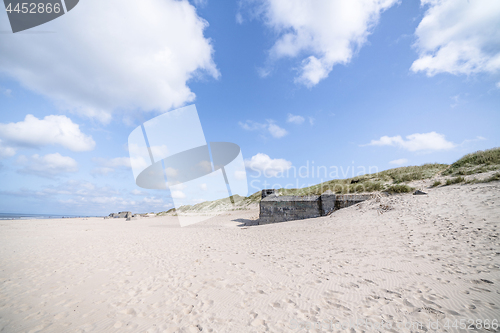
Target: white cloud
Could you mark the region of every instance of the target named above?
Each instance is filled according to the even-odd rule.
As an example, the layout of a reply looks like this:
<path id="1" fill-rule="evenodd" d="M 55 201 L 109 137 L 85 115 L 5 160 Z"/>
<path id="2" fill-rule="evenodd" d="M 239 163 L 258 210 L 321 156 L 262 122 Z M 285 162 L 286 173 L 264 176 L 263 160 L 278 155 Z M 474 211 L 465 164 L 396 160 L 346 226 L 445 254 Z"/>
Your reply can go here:
<path id="1" fill-rule="evenodd" d="M 208 4 L 208 0 L 193 0 L 194 4 L 199 7 L 204 7 Z"/>
<path id="2" fill-rule="evenodd" d="M 460 94 L 453 96 L 450 98 L 454 101 L 453 102 L 450 106 L 452 108 L 454 108 L 458 106 L 461 102 Z"/>
<path id="3" fill-rule="evenodd" d="M 287 122 L 289 123 L 293 123 L 298 125 L 302 124 L 305 120 L 305 118 L 299 115 L 294 115 L 289 113 L 287 117 Z"/>
<path id="4" fill-rule="evenodd" d="M 105 122 L 109 122 L 113 110 L 167 111 L 173 107 L 177 107 L 194 100 L 195 95 L 187 85 L 188 81 L 205 73 L 217 79 L 219 73 L 212 59 L 213 48 L 210 40 L 202 35 L 208 23 L 197 15 L 195 7 L 187 1 L 163 0 L 106 0 L 85 0 L 65 16 L 44 24 L 43 29 L 58 32 L 54 34 L 47 34 L 42 38 L 37 34 L 26 34 L 21 38 L 10 38 L 8 43 L 0 43 L 0 71 L 12 77 L 33 91 L 48 97 L 60 107 Z M 5 11 L 0 11 L 0 30 L 9 30 L 8 21 Z"/>
<path id="5" fill-rule="evenodd" d="M 278 34 L 278 39 L 270 51 L 271 59 L 277 59 L 285 57 L 300 57 L 306 55 L 301 64 L 300 74 L 296 78 L 296 82 L 312 87 L 328 76 L 335 64 L 346 64 L 350 62 L 355 52 L 364 45 L 373 28 L 378 22 L 381 13 L 399 1 L 397 0 L 352 0 L 346 1 L 336 0 L 260 0 L 261 10 L 265 17 L 266 24 Z"/>
<path id="6" fill-rule="evenodd" d="M 258 123 L 250 120 L 247 120 L 245 123 L 239 122 L 239 125 L 244 129 L 248 131 L 253 131 L 257 130 L 266 129 L 267 125 L 267 124 L 263 123 L 265 124 Z"/>
<path id="7" fill-rule="evenodd" d="M 247 179 L 246 174 L 246 172 L 244 171 L 235 171 L 234 173 L 234 177 L 238 180 L 245 180 Z"/>
<path id="8" fill-rule="evenodd" d="M 131 166 L 130 158 L 128 157 L 120 157 L 116 158 L 109 159 L 99 158 L 94 158 L 93 161 L 104 167 L 113 168 L 123 167 L 130 168 Z"/>
<path id="9" fill-rule="evenodd" d="M 268 130 L 271 135 L 276 138 L 280 138 L 288 134 L 288 132 L 284 129 L 280 127 L 274 123 L 269 123 L 268 128 Z"/>
<path id="10" fill-rule="evenodd" d="M 367 145 L 382 146 L 394 146 L 405 149 L 409 151 L 431 151 L 446 150 L 454 148 L 457 145 L 452 142 L 447 141 L 444 135 L 434 132 L 427 133 L 417 133 L 410 135 L 406 136 L 406 141 L 400 136 L 395 136 L 391 137 L 387 136 L 383 136 L 378 140 L 373 140 Z"/>
<path id="11" fill-rule="evenodd" d="M 241 13 L 238 12 L 235 17 L 236 22 L 239 24 L 243 24 L 244 21 L 242 16 Z"/>
<path id="12" fill-rule="evenodd" d="M 394 160 L 389 162 L 390 164 L 399 165 L 403 165 L 408 163 L 408 160 L 403 158 L 401 159 Z"/>
<path id="13" fill-rule="evenodd" d="M 186 197 L 186 196 L 184 192 L 180 191 L 176 190 L 178 191 L 172 191 L 171 194 L 172 198 L 181 199 L 187 198 Z"/>
<path id="14" fill-rule="evenodd" d="M 160 205 L 158 204 L 163 204 L 163 199 L 159 198 L 151 197 L 145 197 L 142 201 L 145 203 L 153 204 Z"/>
<path id="15" fill-rule="evenodd" d="M 12 97 L 12 90 L 10 89 L 4 89 L 0 87 L 0 92 L 6 97 Z"/>
<path id="16" fill-rule="evenodd" d="M 291 168 L 293 163 L 284 159 L 272 159 L 266 154 L 258 153 L 249 160 L 245 160 L 245 166 L 249 169 L 256 171 L 260 174 L 262 174 L 267 177 L 275 177 L 281 173 Z"/>
<path id="17" fill-rule="evenodd" d="M 259 67 L 258 69 L 257 67 L 257 72 L 259 76 L 259 77 L 264 78 L 265 78 L 271 74 L 271 70 L 267 68 L 263 68 Z"/>
<path id="18" fill-rule="evenodd" d="M 110 159 L 102 158 L 93 158 L 92 161 L 100 166 L 95 168 L 91 172 L 91 174 L 96 175 L 106 175 L 119 169 L 126 169 L 131 168 L 132 164 L 135 165 L 145 165 L 147 168 L 147 164 L 142 157 L 136 157 L 132 158 L 128 157 L 119 157 Z"/>
<path id="19" fill-rule="evenodd" d="M 257 131 L 266 132 L 270 134 L 274 137 L 276 138 L 280 138 L 288 134 L 286 130 L 275 124 L 274 120 L 267 120 L 267 123 L 260 123 L 248 120 L 245 123 L 239 122 L 239 125 L 244 129 L 248 131 Z"/>
<path id="20" fill-rule="evenodd" d="M 419 58 L 412 64 L 411 68 L 413 72 L 423 71 L 429 76 L 444 72 L 455 74 L 463 74 L 468 75 L 481 72 L 494 73 L 500 71 L 500 2 L 496 0 L 476 0 L 472 1 L 458 0 L 421 0 L 422 5 L 428 6 L 425 15 L 416 30 L 417 41 L 415 45 L 419 53 Z"/>
<path id="21" fill-rule="evenodd" d="M 98 168 L 94 168 L 91 172 L 92 175 L 107 175 L 110 173 L 115 171 L 115 169 L 114 168 L 104 167 L 96 167 Z"/>
<path id="22" fill-rule="evenodd" d="M 59 116 L 53 115 L 47 116 L 43 119 L 39 119 L 32 115 L 26 115 L 25 120 L 16 123 L 0 124 L 0 137 L 4 143 L 4 147 L 8 146 L 15 150 L 20 147 L 37 148 L 48 145 L 60 145 L 73 151 L 88 151 L 94 149 L 95 143 L 91 136 L 86 135 L 80 131 L 79 125 L 73 123 L 70 119 L 63 115 Z"/>
<path id="23" fill-rule="evenodd" d="M 487 140 L 486 138 L 481 136 L 478 136 L 474 139 L 467 139 L 463 141 L 461 145 L 463 145 L 471 142 L 475 142 Z"/>
<path id="24" fill-rule="evenodd" d="M 2 143 L 2 141 L 0 138 L 0 158 L 5 158 L 13 156 L 16 154 L 16 150 L 12 147 L 10 147 Z"/>
<path id="25" fill-rule="evenodd" d="M 168 167 L 165 169 L 165 173 L 167 177 L 169 177 L 173 178 L 177 177 L 178 173 L 178 170 L 174 168 L 170 167 Z"/>
<path id="26" fill-rule="evenodd" d="M 200 161 L 197 165 L 200 169 L 206 171 L 204 172 L 209 173 L 213 171 L 212 168 L 212 163 L 210 161 L 204 160 L 202 161 Z"/>
<path id="27" fill-rule="evenodd" d="M 160 156 L 165 157 L 169 155 L 169 150 L 167 146 L 165 145 L 158 145 L 154 146 L 151 146 L 150 149 L 153 156 Z"/>
<path id="28" fill-rule="evenodd" d="M 145 195 L 145 192 L 141 191 L 137 189 L 135 189 L 130 192 L 134 195 Z"/>
<path id="29" fill-rule="evenodd" d="M 63 156 L 58 153 L 44 155 L 42 156 L 35 154 L 30 157 L 22 156 L 18 157 L 18 163 L 24 166 L 19 171 L 20 173 L 33 174 L 38 176 L 51 178 L 64 173 L 78 172 L 78 166 L 76 161 L 72 158 Z"/>
<path id="30" fill-rule="evenodd" d="M 308 117 L 310 125 L 313 126 L 315 122 L 315 118 L 311 117 Z"/>

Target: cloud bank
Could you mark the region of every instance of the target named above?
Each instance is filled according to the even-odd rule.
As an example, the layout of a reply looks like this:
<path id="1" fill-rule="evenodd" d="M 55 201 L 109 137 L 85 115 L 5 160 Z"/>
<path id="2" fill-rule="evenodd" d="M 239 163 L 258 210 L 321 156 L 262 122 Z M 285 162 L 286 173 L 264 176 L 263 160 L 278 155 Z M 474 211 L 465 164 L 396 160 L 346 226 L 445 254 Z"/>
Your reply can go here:
<path id="1" fill-rule="evenodd" d="M 54 154 L 49 154 L 42 156 L 35 154 L 30 157 L 20 156 L 18 160 L 19 165 L 20 164 L 24 166 L 17 171 L 20 173 L 37 175 L 37 176 L 50 178 L 66 173 L 78 172 L 78 166 L 76 161 L 69 157 L 63 156 L 58 153 Z"/>
<path id="2" fill-rule="evenodd" d="M 203 33 L 208 23 L 197 15 L 195 7 L 187 1 L 163 0 L 107 0 L 85 0 L 66 15 L 43 25 L 39 30 L 48 30 L 56 32 L 51 34 L 4 35 L 0 48 L 0 72 L 12 77 L 30 90 L 48 97 L 60 107 L 108 123 L 114 110 L 166 111 L 194 100 L 195 95 L 187 85 L 187 81 L 205 73 L 217 79 L 219 73 L 212 59 L 213 49 L 210 40 L 204 37 Z M 10 30 L 5 10 L 0 12 L 0 30 Z"/>

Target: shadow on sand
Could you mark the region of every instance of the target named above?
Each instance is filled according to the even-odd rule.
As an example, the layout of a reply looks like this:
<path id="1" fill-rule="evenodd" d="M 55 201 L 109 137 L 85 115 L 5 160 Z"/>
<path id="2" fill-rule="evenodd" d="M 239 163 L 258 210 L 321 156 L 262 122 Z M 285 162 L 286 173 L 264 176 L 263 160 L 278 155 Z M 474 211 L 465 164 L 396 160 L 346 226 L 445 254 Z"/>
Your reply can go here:
<path id="1" fill-rule="evenodd" d="M 244 227 L 253 226 L 259 225 L 259 219 L 254 220 L 248 219 L 238 218 L 231 221 L 242 223 L 236 226 L 240 227 Z"/>

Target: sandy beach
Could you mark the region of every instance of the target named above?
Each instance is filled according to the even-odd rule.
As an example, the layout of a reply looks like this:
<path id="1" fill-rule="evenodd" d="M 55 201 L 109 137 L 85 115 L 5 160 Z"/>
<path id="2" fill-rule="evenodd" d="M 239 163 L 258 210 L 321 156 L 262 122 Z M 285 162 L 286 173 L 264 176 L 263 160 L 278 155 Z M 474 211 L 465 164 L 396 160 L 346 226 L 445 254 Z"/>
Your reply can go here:
<path id="1" fill-rule="evenodd" d="M 231 212 L 185 228 L 180 227 L 176 217 L 143 218 L 138 220 L 92 218 L 86 219 L 0 221 L 0 332 L 305 332 L 376 332 L 470 332 L 473 319 L 475 331 L 496 332 L 492 322 L 500 319 L 500 182 L 491 182 L 486 184 L 457 185 L 428 189 L 428 195 L 416 196 L 410 194 L 383 196 L 338 211 L 327 217 L 265 225 L 253 225 L 258 216 L 258 209 Z M 460 320 L 468 326 L 467 330 L 460 329 Z M 483 325 L 489 321 L 490 328 L 486 331 Z"/>

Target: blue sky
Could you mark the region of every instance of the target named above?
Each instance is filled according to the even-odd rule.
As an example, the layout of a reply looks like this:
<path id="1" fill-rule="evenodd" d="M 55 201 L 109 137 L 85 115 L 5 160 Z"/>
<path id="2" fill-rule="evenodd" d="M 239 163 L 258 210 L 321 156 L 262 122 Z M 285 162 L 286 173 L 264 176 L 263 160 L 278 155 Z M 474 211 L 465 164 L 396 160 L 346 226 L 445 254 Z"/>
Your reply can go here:
<path id="1" fill-rule="evenodd" d="M 293 0 L 245 0 L 221 4 L 215 1 L 133 0 L 109 0 L 104 7 L 98 0 L 82 0 L 71 12 L 55 20 L 25 32 L 11 34 L 5 10 L 0 14 L 0 212 L 102 215 L 122 210 L 138 212 L 163 211 L 173 207 L 170 191 L 142 189 L 135 184 L 128 157 L 127 139 L 134 128 L 160 114 L 190 104 L 196 105 L 207 142 L 214 141 L 234 142 L 240 146 L 247 166 L 249 194 L 268 186 L 305 186 L 328 180 L 331 176 L 348 177 L 358 173 L 430 162 L 451 163 L 466 153 L 500 146 L 500 4 L 495 0 L 433 0 L 411 1 L 381 0 L 321 1 Z M 312 175 L 313 167 L 327 167 L 327 175 Z M 292 175 L 302 167 L 302 177 Z M 288 169 L 288 178 L 280 172 Z"/>

